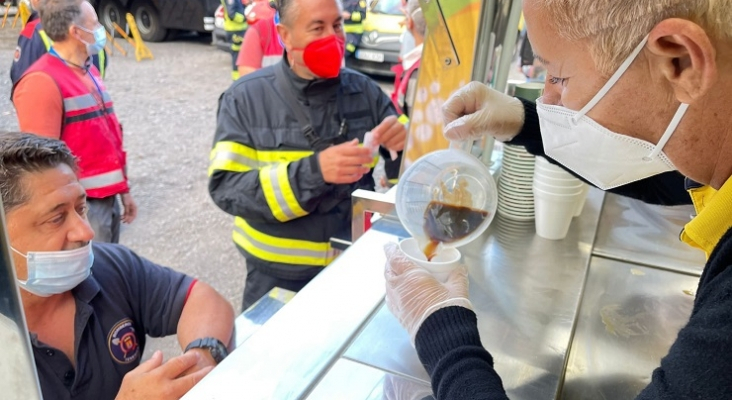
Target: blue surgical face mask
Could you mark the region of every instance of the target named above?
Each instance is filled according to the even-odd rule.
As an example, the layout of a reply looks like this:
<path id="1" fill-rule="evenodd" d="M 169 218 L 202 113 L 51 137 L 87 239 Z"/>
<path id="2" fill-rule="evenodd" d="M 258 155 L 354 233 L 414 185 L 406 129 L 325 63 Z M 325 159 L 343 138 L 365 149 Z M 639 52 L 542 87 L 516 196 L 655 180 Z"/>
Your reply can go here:
<path id="1" fill-rule="evenodd" d="M 82 41 L 86 46 L 88 55 L 91 56 L 98 54 L 103 50 L 106 44 L 107 37 L 106 36 L 106 30 L 101 24 L 99 27 L 92 31 L 80 26 L 77 27 L 84 31 L 93 35 L 95 40 L 94 43 L 87 43 L 82 40 Z"/>
<path id="2" fill-rule="evenodd" d="M 61 251 L 49 251 L 29 252 L 25 255 L 11 246 L 12 251 L 27 259 L 27 280 L 17 280 L 20 287 L 29 292 L 38 296 L 47 297 L 66 292 L 76 287 L 89 276 L 94 259 L 91 241 L 88 244 L 78 249 Z"/>

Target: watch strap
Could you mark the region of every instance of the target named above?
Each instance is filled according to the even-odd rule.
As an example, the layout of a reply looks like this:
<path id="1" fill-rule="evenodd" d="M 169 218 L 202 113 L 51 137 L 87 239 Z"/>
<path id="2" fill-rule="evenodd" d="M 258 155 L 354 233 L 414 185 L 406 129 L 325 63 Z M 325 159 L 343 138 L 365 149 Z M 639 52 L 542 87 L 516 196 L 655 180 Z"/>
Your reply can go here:
<path id="1" fill-rule="evenodd" d="M 188 344 L 184 351 L 184 353 L 196 348 L 207 349 L 218 365 L 224 358 L 228 356 L 228 351 L 225 345 L 219 340 L 215 338 L 211 337 L 197 339 Z"/>

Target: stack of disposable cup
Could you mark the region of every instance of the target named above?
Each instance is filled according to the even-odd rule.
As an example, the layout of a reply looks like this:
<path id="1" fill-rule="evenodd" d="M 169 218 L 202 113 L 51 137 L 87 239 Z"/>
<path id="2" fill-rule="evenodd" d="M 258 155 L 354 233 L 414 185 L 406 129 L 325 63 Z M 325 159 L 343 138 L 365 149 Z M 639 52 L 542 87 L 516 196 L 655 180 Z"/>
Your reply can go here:
<path id="1" fill-rule="evenodd" d="M 506 218 L 518 221 L 530 221 L 534 219 L 534 196 L 532 188 L 535 164 L 535 157 L 526 151 L 524 147 L 509 145 L 507 144 L 503 146 L 504 150 L 503 160 L 501 172 L 498 184 L 498 212 Z"/>
<path id="2" fill-rule="evenodd" d="M 534 196 L 532 188 L 535 164 L 535 157 L 526 151 L 524 147 L 505 144 L 504 149 L 503 161 L 498 188 L 498 211 L 504 218 L 516 221 L 532 221 L 535 216 Z M 515 85 L 512 95 L 533 101 L 542 95 L 544 84 L 536 82 L 523 82 Z"/>
<path id="3" fill-rule="evenodd" d="M 539 236 L 547 239 L 558 240 L 565 238 L 571 224 L 573 217 L 580 215 L 589 189 L 587 185 L 560 167 L 552 164 L 542 157 L 537 157 L 533 183 L 533 187 L 535 207 L 535 219 L 536 231 Z"/>

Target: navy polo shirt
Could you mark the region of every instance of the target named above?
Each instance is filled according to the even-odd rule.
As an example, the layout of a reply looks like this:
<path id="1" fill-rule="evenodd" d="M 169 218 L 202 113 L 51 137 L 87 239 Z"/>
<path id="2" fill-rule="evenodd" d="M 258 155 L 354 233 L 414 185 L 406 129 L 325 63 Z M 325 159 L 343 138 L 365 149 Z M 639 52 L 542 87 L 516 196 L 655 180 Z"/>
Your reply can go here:
<path id="1" fill-rule="evenodd" d="M 114 399 L 118 392 L 124 375 L 138 366 L 144 350 L 146 334 L 155 337 L 175 334 L 185 301 L 195 279 L 165 267 L 154 264 L 122 246 L 102 243 L 93 243 L 94 261 L 91 275 L 72 291 L 76 301 L 75 338 L 76 369 L 64 353 L 43 343 L 31 332 L 34 355 L 44 399 L 49 400 L 83 399 L 96 400 Z"/>

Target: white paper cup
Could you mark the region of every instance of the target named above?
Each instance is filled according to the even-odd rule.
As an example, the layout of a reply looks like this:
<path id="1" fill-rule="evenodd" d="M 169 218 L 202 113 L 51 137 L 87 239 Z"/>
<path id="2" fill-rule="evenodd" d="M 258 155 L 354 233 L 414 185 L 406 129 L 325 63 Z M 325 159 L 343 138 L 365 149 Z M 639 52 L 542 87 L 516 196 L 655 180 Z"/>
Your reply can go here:
<path id="1" fill-rule="evenodd" d="M 540 181 L 535 181 L 532 188 L 537 189 L 537 188 L 548 193 L 556 195 L 575 196 L 580 195 L 583 189 L 582 185 L 572 186 L 559 186 L 547 184 Z"/>
<path id="2" fill-rule="evenodd" d="M 577 217 L 581 215 L 590 187 L 589 185 L 585 184 L 584 184 L 581 195 L 580 194 L 580 199 L 577 203 L 577 207 L 575 211 L 574 217 Z"/>
<path id="3" fill-rule="evenodd" d="M 583 182 L 578 179 L 562 179 L 550 178 L 537 172 L 534 176 L 534 184 L 541 183 L 539 184 L 560 187 L 572 187 L 578 190 L 582 189 Z"/>
<path id="4" fill-rule="evenodd" d="M 580 180 L 566 171 L 560 169 L 560 171 L 537 167 L 534 171 L 541 174 L 552 178 L 559 179 L 576 180 Z"/>
<path id="5" fill-rule="evenodd" d="M 582 192 L 578 191 L 575 195 L 561 195 L 553 194 L 536 188 L 534 189 L 535 203 L 535 221 L 536 231 L 539 236 L 546 239 L 555 240 L 565 239 L 576 210 L 578 201 Z"/>
<path id="6" fill-rule="evenodd" d="M 422 249 L 416 239 L 412 238 L 408 238 L 399 242 L 399 246 L 403 253 L 412 261 L 432 274 L 440 282 L 446 282 L 450 274 L 460 265 L 461 253 L 455 248 L 440 246 L 438 248 L 438 253 L 433 257 L 432 261 L 428 261 Z"/>

